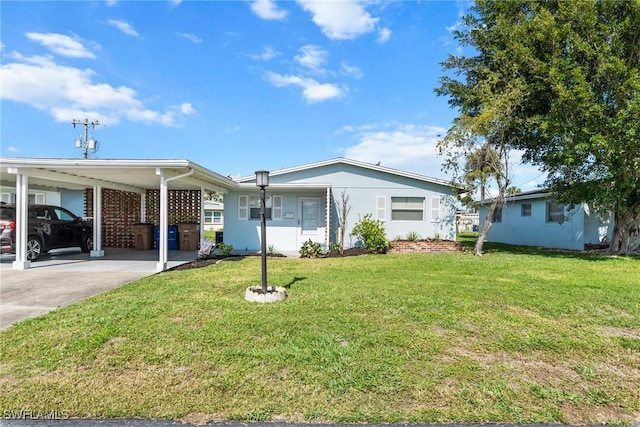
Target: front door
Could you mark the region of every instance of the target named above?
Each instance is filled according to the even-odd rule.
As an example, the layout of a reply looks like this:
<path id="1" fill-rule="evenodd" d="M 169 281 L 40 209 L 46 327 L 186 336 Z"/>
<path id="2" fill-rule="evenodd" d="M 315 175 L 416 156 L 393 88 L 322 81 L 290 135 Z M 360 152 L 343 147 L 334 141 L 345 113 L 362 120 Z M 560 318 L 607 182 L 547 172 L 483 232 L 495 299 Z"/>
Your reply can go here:
<path id="1" fill-rule="evenodd" d="M 298 247 L 302 246 L 304 242 L 310 239 L 313 241 L 322 242 L 320 238 L 321 210 L 321 198 L 312 197 L 299 198 L 298 234 Z"/>

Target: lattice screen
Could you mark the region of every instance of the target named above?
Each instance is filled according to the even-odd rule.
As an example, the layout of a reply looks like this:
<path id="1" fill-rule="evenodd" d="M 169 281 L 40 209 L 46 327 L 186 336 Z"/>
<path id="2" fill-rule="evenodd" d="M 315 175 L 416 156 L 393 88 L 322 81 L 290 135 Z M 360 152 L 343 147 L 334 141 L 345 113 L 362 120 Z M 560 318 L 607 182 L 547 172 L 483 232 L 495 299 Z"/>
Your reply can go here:
<path id="1" fill-rule="evenodd" d="M 141 208 L 140 194 L 108 189 L 102 189 L 102 235 L 104 248 L 134 248 L 135 242 L 132 226 L 141 222 L 140 212 Z M 188 222 L 194 223 L 199 222 L 200 214 L 201 192 L 197 190 L 170 190 L 168 203 L 169 221 L 170 225 Z M 160 204 L 160 190 L 147 190 L 145 215 L 147 223 L 159 224 Z M 85 192 L 85 215 L 93 218 L 93 190 L 88 188 Z"/>

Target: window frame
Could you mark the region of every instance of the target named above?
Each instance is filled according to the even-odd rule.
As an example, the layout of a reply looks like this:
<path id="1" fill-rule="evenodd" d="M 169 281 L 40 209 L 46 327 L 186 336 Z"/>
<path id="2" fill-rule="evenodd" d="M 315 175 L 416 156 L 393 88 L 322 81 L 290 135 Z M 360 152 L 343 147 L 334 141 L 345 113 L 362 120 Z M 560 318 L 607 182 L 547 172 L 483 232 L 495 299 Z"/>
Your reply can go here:
<path id="1" fill-rule="evenodd" d="M 496 208 L 493 213 L 491 217 L 491 224 L 503 223 L 503 206 L 496 206 Z"/>
<path id="2" fill-rule="evenodd" d="M 528 203 L 522 203 L 521 206 L 521 217 L 531 217 L 532 215 L 532 205 L 529 201 Z M 528 207 L 528 209 L 525 208 Z"/>
<path id="3" fill-rule="evenodd" d="M 425 221 L 425 211 L 426 197 L 400 196 L 391 196 L 391 221 L 412 221 L 416 222 L 418 221 L 422 222 Z M 411 203 L 416 203 L 420 200 L 422 207 L 419 209 L 406 206 L 399 208 L 394 206 L 394 204 L 399 204 L 403 203 L 408 206 Z M 420 218 L 400 218 L 395 214 L 416 214 L 419 212 L 420 214 Z M 399 200 L 404 198 L 404 201 Z"/>
<path id="4" fill-rule="evenodd" d="M 566 207 L 563 203 L 548 201 L 545 205 L 545 223 L 555 223 L 562 224 L 565 219 L 565 211 Z M 560 214 L 560 218 L 557 218 L 559 214 Z"/>

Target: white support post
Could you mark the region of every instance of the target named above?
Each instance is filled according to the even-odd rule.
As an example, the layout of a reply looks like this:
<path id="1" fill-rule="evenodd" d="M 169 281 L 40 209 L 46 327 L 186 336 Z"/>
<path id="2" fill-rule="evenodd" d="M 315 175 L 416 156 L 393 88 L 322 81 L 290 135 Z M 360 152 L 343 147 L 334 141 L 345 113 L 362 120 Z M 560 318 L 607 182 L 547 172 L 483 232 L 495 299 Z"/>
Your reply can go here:
<path id="1" fill-rule="evenodd" d="M 102 186 L 94 186 L 93 189 L 93 246 L 90 250 L 90 257 L 104 257 L 104 251 L 102 248 L 102 233 L 101 235 L 102 227 Z"/>
<path id="2" fill-rule="evenodd" d="M 206 193 L 204 188 L 201 188 L 200 207 L 200 217 L 199 224 L 200 222 L 199 231 L 199 237 L 200 247 L 202 247 L 204 239 L 204 235 L 205 213 L 205 195 Z"/>
<path id="3" fill-rule="evenodd" d="M 15 241 L 16 256 L 12 266 L 15 270 L 23 270 L 31 267 L 31 261 L 27 259 L 28 217 L 28 176 L 21 173 L 17 170 L 9 171 L 16 174 L 16 243 Z"/>
<path id="4" fill-rule="evenodd" d="M 167 270 L 168 256 L 168 183 L 166 177 L 159 168 L 156 173 L 160 175 L 160 210 L 159 233 L 159 240 L 158 244 L 159 250 L 159 260 L 155 271 L 160 272 Z"/>

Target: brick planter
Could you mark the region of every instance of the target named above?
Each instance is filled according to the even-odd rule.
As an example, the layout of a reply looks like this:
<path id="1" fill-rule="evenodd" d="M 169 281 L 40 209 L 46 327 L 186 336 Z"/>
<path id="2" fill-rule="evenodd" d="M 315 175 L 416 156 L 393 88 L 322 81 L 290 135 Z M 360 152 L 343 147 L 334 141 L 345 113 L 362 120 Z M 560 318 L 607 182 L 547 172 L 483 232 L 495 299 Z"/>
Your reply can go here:
<path id="1" fill-rule="evenodd" d="M 389 253 L 422 253 L 451 252 L 465 252 L 465 247 L 458 242 L 445 240 L 431 241 L 427 240 L 411 241 L 402 240 L 400 241 L 391 241 L 390 246 Z"/>

